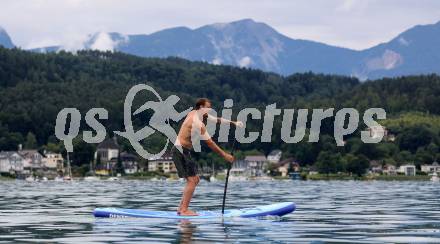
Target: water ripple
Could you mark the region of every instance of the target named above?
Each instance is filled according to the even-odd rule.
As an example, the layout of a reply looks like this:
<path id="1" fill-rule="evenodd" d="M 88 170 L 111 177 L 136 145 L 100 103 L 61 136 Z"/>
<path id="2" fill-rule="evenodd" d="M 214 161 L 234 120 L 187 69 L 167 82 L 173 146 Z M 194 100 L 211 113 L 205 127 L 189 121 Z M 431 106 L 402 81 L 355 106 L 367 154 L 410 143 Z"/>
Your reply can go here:
<path id="1" fill-rule="evenodd" d="M 258 242 L 289 243 L 319 243 L 323 242 L 342 243 L 440 243 L 440 185 L 427 182 L 404 182 L 308 181 L 231 182 L 227 202 L 228 208 L 239 208 L 285 201 L 294 201 L 298 205 L 295 213 L 279 218 L 250 219 L 204 220 L 181 221 L 161 219 L 96 219 L 90 214 L 95 207 L 110 207 L 143 208 L 157 210 L 174 210 L 180 199 L 183 182 L 122 181 L 118 182 L 50 182 L 30 183 L 22 181 L 0 182 L 0 243 L 16 242 L 99 243 L 203 243 L 207 242 L 252 243 Z M 192 207 L 201 210 L 220 209 L 223 191 L 223 182 L 212 183 L 202 182 L 196 193 Z"/>

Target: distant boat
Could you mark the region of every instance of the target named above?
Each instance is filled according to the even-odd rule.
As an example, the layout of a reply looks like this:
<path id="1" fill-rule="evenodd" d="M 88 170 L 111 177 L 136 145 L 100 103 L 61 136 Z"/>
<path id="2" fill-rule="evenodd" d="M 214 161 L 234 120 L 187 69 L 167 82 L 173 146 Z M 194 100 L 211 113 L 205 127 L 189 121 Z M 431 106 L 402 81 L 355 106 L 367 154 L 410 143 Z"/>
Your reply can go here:
<path id="1" fill-rule="evenodd" d="M 229 181 L 248 181 L 249 179 L 248 177 L 244 176 L 236 176 L 232 175 L 229 177 Z"/>
<path id="2" fill-rule="evenodd" d="M 118 181 L 121 179 L 118 177 L 110 177 L 106 180 L 111 181 Z"/>
<path id="3" fill-rule="evenodd" d="M 69 154 L 69 153 L 66 149 L 67 159 L 67 176 L 64 176 L 64 180 L 66 181 L 67 180 L 72 181 L 73 177 L 72 179 L 72 173 L 70 161 Z"/>
<path id="4" fill-rule="evenodd" d="M 99 181 L 100 179 L 100 177 L 94 176 L 86 176 L 88 177 L 84 177 L 84 181 Z"/>
<path id="5" fill-rule="evenodd" d="M 269 176 L 262 176 L 258 177 L 255 177 L 255 180 L 262 181 L 270 181 L 275 180 L 271 177 Z"/>
<path id="6" fill-rule="evenodd" d="M 32 182 L 36 180 L 33 176 L 29 176 L 24 179 L 28 182 Z"/>
<path id="7" fill-rule="evenodd" d="M 432 175 L 431 179 L 429 179 L 433 182 L 439 182 L 440 180 L 440 179 L 435 171 Z"/>
<path id="8" fill-rule="evenodd" d="M 53 180 L 59 182 L 64 181 L 64 178 L 60 176 L 58 176 Z"/>

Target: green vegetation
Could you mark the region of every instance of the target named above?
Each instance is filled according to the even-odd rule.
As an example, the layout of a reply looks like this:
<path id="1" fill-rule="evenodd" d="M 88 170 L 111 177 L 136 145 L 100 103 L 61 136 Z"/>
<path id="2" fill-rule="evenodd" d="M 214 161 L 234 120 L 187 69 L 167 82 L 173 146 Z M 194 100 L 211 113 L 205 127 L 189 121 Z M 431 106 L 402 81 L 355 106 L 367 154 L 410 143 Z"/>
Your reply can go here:
<path id="1" fill-rule="evenodd" d="M 403 175 L 374 175 L 362 176 L 352 175 L 344 173 L 341 173 L 337 174 L 317 174 L 307 175 L 306 178 L 308 180 L 370 180 L 393 181 L 413 181 L 411 180 L 420 181 L 426 181 L 430 179 L 430 176 L 424 175 L 409 176 Z"/>
<path id="2" fill-rule="evenodd" d="M 339 173 L 341 174 L 332 173 L 334 174 L 315 174 L 307 175 L 306 178 L 308 180 L 360 180 L 364 178 L 360 177 L 359 177 L 348 174 L 342 173 L 344 174 Z"/>
<path id="3" fill-rule="evenodd" d="M 161 177 L 170 178 L 171 176 L 171 175 L 159 172 L 138 172 L 131 175 L 125 175 L 124 177 L 125 179 L 142 180 L 148 180 L 154 178 L 163 178 Z"/>
<path id="4" fill-rule="evenodd" d="M 379 175 L 371 178 L 369 178 L 375 180 L 394 181 L 410 181 L 415 180 L 422 181 L 426 181 L 430 179 L 430 176 L 424 175 L 409 176 L 403 175 Z"/>
<path id="5" fill-rule="evenodd" d="M 123 130 L 123 102 L 128 91 L 134 84 L 145 83 L 150 84 L 164 97 L 174 93 L 182 99 L 178 104 L 177 110 L 181 111 L 192 105 L 196 97 L 209 97 L 219 111 L 222 107 L 222 101 L 227 98 L 234 98 L 234 114 L 243 107 L 255 107 L 263 110 L 266 105 L 277 103 L 277 108 L 335 108 L 350 107 L 357 108 L 361 115 L 366 108 L 381 107 L 387 111 L 387 120 L 381 121 L 395 137 L 395 141 L 385 141 L 378 144 L 365 144 L 360 141 L 360 131 L 365 128 L 361 118 L 359 130 L 344 139 L 345 147 L 337 147 L 333 135 L 333 118 L 323 119 L 320 142 L 308 143 L 308 133 L 302 142 L 295 144 L 287 144 L 282 141 L 280 129 L 282 116 L 276 117 L 271 144 L 258 142 L 242 145 L 237 153 L 239 159 L 250 153 L 260 152 L 266 154 L 276 148 L 282 149 L 285 157 L 295 157 L 302 165 L 313 166 L 321 173 L 330 175 L 337 172 L 348 172 L 358 176 L 362 175 L 372 159 L 383 164 L 397 164 L 413 162 L 417 165 L 440 160 L 440 77 L 436 75 L 412 76 L 378 80 L 362 83 L 351 77 L 305 73 L 285 77 L 272 73 L 221 65 L 212 65 L 201 62 L 192 62 L 177 58 L 141 58 L 119 53 L 91 51 L 83 51 L 73 54 L 64 52 L 47 54 L 32 53 L 20 50 L 0 48 L 0 150 L 16 150 L 18 144 L 23 144 L 25 148 L 36 148 L 64 153 L 64 148 L 54 135 L 56 114 L 64 107 L 78 107 L 83 117 L 91 107 L 103 107 L 109 111 L 108 119 L 100 121 L 105 127 L 109 136 L 113 130 Z M 71 156 L 73 166 L 85 171 L 97 146 L 85 143 L 79 137 L 74 140 L 74 152 Z M 164 137 L 158 133 L 143 141 L 144 147 L 151 151 L 158 151 L 164 143 Z M 225 166 L 224 160 L 211 153 L 205 153 L 198 157 L 201 164 L 209 166 L 214 163 L 217 168 Z M 149 114 L 143 113 L 134 117 L 135 128 L 143 127 L 148 121 Z M 151 97 L 151 93 L 136 96 L 133 106 L 138 107 Z M 262 125 L 261 120 L 251 120 L 248 125 L 249 131 L 257 131 Z M 125 151 L 134 152 L 129 142 L 119 137 L 119 142 Z M 82 120 L 81 130 L 91 130 Z M 224 144 L 220 146 L 230 148 L 231 144 Z M 310 117 L 306 126 L 310 128 Z"/>
<path id="6" fill-rule="evenodd" d="M 390 118 L 382 122 L 383 125 L 396 132 L 402 132 L 398 129 L 406 127 L 411 127 L 424 126 L 433 130 L 434 132 L 439 133 L 440 131 L 440 116 L 432 114 L 419 112 L 413 112 L 411 113 L 403 113 L 398 116 Z"/>
<path id="7" fill-rule="evenodd" d="M 0 175 L 0 181 L 6 181 L 15 180 L 15 177 L 9 176 L 10 175 L 6 176 Z"/>

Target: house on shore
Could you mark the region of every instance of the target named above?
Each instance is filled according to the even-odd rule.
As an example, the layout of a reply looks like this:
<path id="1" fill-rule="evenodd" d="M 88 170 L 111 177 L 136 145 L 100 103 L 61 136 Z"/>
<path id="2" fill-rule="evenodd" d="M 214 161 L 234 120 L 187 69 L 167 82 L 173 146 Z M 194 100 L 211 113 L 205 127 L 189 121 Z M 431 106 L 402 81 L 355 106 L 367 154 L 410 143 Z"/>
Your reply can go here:
<path id="1" fill-rule="evenodd" d="M 397 172 L 405 174 L 407 176 L 415 176 L 416 174 L 416 169 L 415 165 L 411 164 L 404 164 L 406 165 L 401 165 L 397 170 Z"/>
<path id="2" fill-rule="evenodd" d="M 383 165 L 382 167 L 382 162 L 376 161 L 377 160 L 373 160 L 369 162 L 370 166 L 369 171 L 369 173 L 374 174 L 382 174 L 384 169 Z"/>
<path id="3" fill-rule="evenodd" d="M 397 173 L 397 171 L 396 166 L 389 164 L 385 164 L 387 165 L 384 165 L 382 169 L 382 173 L 386 175 L 396 175 Z"/>
<path id="4" fill-rule="evenodd" d="M 118 143 L 117 142 L 116 137 L 112 137 L 114 138 L 108 138 L 106 139 L 97 146 L 97 151 L 96 151 L 94 156 L 96 164 L 96 173 L 102 175 L 108 175 L 110 171 L 112 171 L 115 165 L 115 161 L 111 159 L 118 158 L 120 147 Z"/>
<path id="5" fill-rule="evenodd" d="M 288 158 L 283 160 L 277 164 L 277 171 L 282 175 L 280 176 L 284 177 L 288 176 L 289 172 L 298 172 L 300 171 L 300 167 L 298 162 L 293 158 Z"/>
<path id="6" fill-rule="evenodd" d="M 19 150 L 18 153 L 24 158 L 23 165 L 23 173 L 27 175 L 31 174 L 33 172 L 42 170 L 44 165 L 43 164 L 43 155 L 39 153 L 36 149 L 28 149 L 26 150 Z"/>
<path id="7" fill-rule="evenodd" d="M 263 155 L 256 155 L 254 156 L 246 156 L 244 160 L 247 165 L 247 171 L 249 172 L 249 176 L 254 177 L 258 177 L 265 176 L 265 170 L 268 164 L 268 162 L 267 158 Z"/>
<path id="8" fill-rule="evenodd" d="M 62 155 L 60 153 L 48 152 L 45 151 L 43 154 L 44 154 L 44 156 L 42 160 L 43 166 L 45 169 L 54 171 L 59 172 L 64 172 L 64 159 Z"/>
<path id="9" fill-rule="evenodd" d="M 177 173 L 177 170 L 172 159 L 172 156 L 170 152 L 165 152 L 161 157 L 157 158 L 150 158 L 148 161 L 148 171 L 150 172 L 154 172 L 173 173 Z"/>
<path id="10" fill-rule="evenodd" d="M 242 177 L 246 178 L 250 176 L 250 172 L 248 172 L 248 163 L 244 160 L 236 160 L 232 165 L 232 167 L 230 171 L 230 175 L 233 177 Z"/>
<path id="11" fill-rule="evenodd" d="M 374 126 L 370 127 L 367 129 L 369 132 L 371 138 L 378 138 L 382 136 L 383 134 L 383 140 L 392 142 L 395 141 L 395 136 L 389 132 L 389 131 L 386 127 L 379 125 L 378 126 Z"/>
<path id="12" fill-rule="evenodd" d="M 17 176 L 23 174 L 24 167 L 24 163 L 25 159 L 18 152 L 14 151 L 4 151 L 0 152 L 0 174 L 6 174 L 13 175 Z"/>
<path id="13" fill-rule="evenodd" d="M 121 152 L 120 157 L 120 158 L 125 175 L 126 174 L 133 174 L 137 172 L 138 172 L 139 166 L 138 162 L 138 158 L 136 155 L 126 152 Z M 112 169 L 113 169 L 118 166 L 117 165 L 118 161 L 118 157 L 114 158 L 113 157 L 110 161 L 110 165 L 112 165 Z"/>
<path id="14" fill-rule="evenodd" d="M 440 166 L 437 161 L 431 164 L 432 165 L 427 164 L 421 165 L 421 171 L 427 173 L 440 173 Z"/>

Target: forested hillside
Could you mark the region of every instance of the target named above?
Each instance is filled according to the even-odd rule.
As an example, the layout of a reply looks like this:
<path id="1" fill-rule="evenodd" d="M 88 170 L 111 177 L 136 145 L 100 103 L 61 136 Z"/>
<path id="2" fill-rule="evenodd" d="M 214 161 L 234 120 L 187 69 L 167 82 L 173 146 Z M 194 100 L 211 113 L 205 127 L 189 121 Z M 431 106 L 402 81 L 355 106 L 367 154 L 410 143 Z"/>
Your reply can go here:
<path id="1" fill-rule="evenodd" d="M 154 58 L 141 58 L 120 53 L 83 51 L 73 54 L 64 52 L 47 54 L 40 54 L 14 49 L 0 48 L 0 150 L 15 150 L 20 142 L 27 147 L 47 148 L 51 150 L 62 150 L 62 146 L 54 135 L 55 118 L 58 112 L 65 107 L 77 107 L 83 116 L 91 107 L 103 107 L 109 111 L 109 119 L 102 122 L 108 131 L 123 130 L 123 102 L 128 91 L 134 84 L 145 83 L 150 84 L 164 97 L 173 93 L 182 98 L 178 109 L 182 110 L 191 105 L 197 97 L 207 97 L 212 99 L 215 107 L 221 109 L 223 99 L 233 98 L 235 111 L 242 107 L 257 107 L 262 109 L 267 105 L 276 102 L 279 108 L 302 108 L 355 107 L 361 112 L 370 107 L 383 107 L 387 112 L 388 120 L 384 122 L 396 136 L 396 142 L 384 142 L 374 145 L 360 143 L 359 131 L 348 138 L 345 147 L 337 147 L 333 138 L 332 118 L 323 122 L 323 134 L 319 143 L 302 142 L 297 144 L 284 144 L 280 138 L 280 123 L 275 124 L 272 144 L 257 142 L 239 147 L 245 151 L 258 150 L 265 153 L 277 148 L 282 148 L 286 156 L 293 156 L 303 164 L 314 164 L 321 169 L 329 169 L 328 162 L 335 162 L 330 171 L 353 170 L 353 164 L 370 159 L 396 164 L 408 161 L 427 163 L 440 159 L 439 150 L 440 143 L 438 122 L 440 114 L 440 77 L 435 75 L 404 77 L 371 81 L 360 83 L 356 78 L 308 73 L 294 74 L 286 77 L 260 71 L 220 65 L 214 65 L 175 58 L 160 59 Z M 75 164 L 88 164 L 95 145 L 86 145 L 78 139 L 75 145 Z M 152 149 L 159 147 L 163 140 L 159 134 L 145 142 L 145 147 Z M 147 123 L 147 117 L 141 115 L 136 117 L 135 124 L 141 127 Z M 132 150 L 129 143 L 119 138 L 125 149 Z M 204 160 L 221 161 L 209 153 Z M 260 127 L 262 123 L 255 121 L 250 124 L 250 128 Z M 134 106 L 143 104 L 139 98 Z"/>

